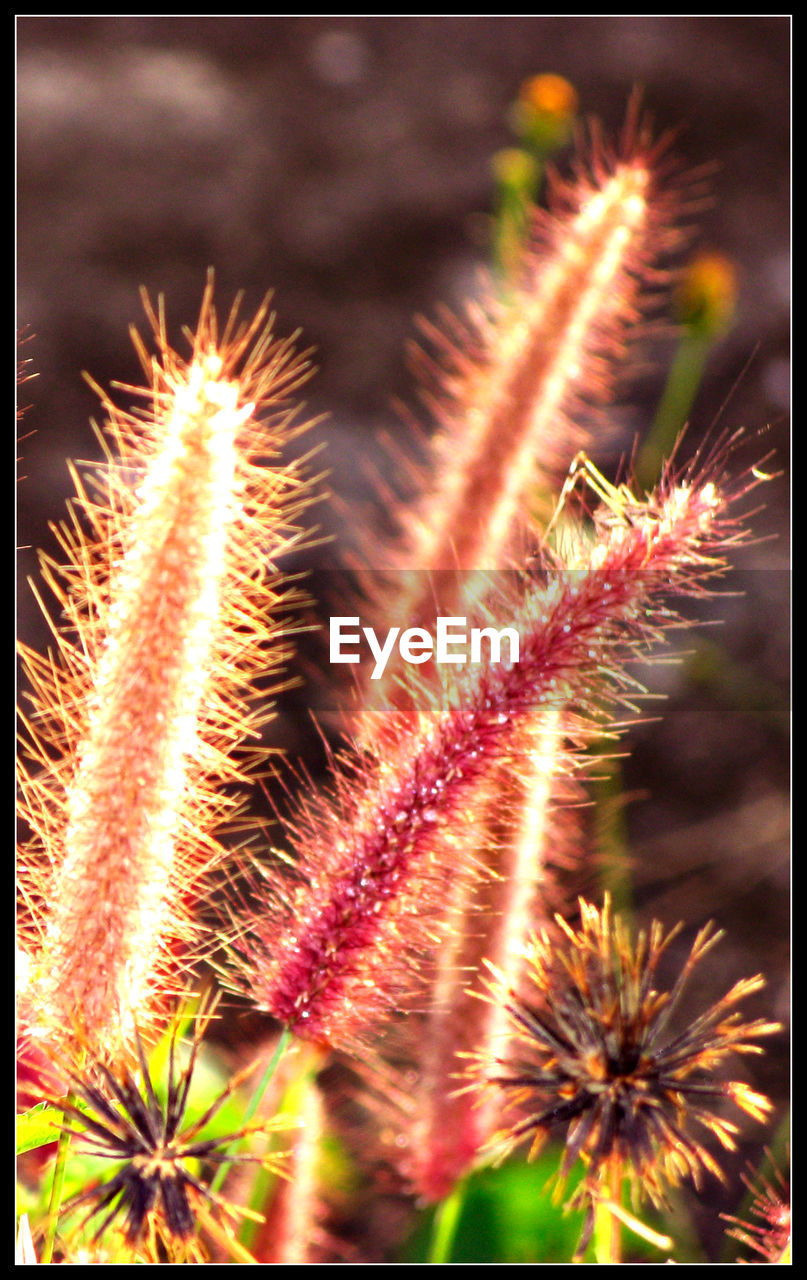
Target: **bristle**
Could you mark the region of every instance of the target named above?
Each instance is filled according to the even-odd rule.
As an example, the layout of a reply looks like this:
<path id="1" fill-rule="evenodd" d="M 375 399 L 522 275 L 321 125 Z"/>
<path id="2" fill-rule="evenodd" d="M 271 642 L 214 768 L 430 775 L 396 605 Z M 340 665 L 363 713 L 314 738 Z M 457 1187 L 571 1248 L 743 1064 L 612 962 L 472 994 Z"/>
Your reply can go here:
<path id="1" fill-rule="evenodd" d="M 791 1260 L 791 1216 L 790 1189 L 786 1178 L 773 1160 L 770 1151 L 766 1149 L 766 1154 L 773 1170 L 768 1178 L 758 1171 L 743 1175 L 743 1181 L 751 1194 L 751 1199 L 743 1218 L 725 1214 L 720 1215 L 733 1226 L 726 1234 L 750 1248 L 757 1257 L 752 1260 L 772 1264 L 789 1264 Z"/>

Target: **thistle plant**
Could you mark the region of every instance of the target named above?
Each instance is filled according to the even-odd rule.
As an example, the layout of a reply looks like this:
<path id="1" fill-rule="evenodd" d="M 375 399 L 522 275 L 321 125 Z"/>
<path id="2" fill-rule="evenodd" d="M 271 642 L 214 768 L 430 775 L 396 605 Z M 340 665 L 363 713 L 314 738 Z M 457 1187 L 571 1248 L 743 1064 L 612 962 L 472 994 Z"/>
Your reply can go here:
<path id="1" fill-rule="evenodd" d="M 636 1218 L 644 1201 L 664 1207 L 667 1187 L 723 1170 L 698 1125 L 731 1152 L 740 1130 L 719 1111 L 727 1099 L 755 1122 L 767 1121 L 771 1104 L 751 1083 L 722 1080 L 723 1060 L 779 1029 L 773 1018 L 740 1019 L 733 1006 L 762 988 L 761 977 L 735 984 L 681 1033 L 666 1024 L 718 935 L 702 928 L 668 998 L 656 988 L 657 967 L 675 937 L 656 924 L 633 945 L 609 906 L 582 902 L 578 929 L 567 881 L 594 875 L 581 814 L 589 775 L 627 736 L 651 683 L 638 669 L 689 624 L 686 604 L 712 595 L 737 546 L 754 537 L 744 499 L 768 478 L 764 463 L 739 465 L 736 435 L 717 434 L 685 463 L 677 452 L 652 474 L 609 481 L 588 455 L 645 318 L 669 288 L 668 258 L 681 244 L 693 186 L 675 177 L 669 138 L 655 136 L 635 97 L 617 143 L 579 131 L 571 178 L 550 180 L 547 212 L 501 200 L 495 276 L 464 319 L 426 327 L 433 353 L 420 359 L 437 428 L 421 469 L 416 501 L 393 511 L 399 532 L 372 587 L 372 621 L 390 623 L 379 681 L 357 679 L 362 701 L 345 744 L 329 748 L 329 780 L 278 805 L 272 829 L 249 814 L 248 793 L 271 783 L 260 734 L 291 663 L 304 598 L 283 557 L 312 533 L 305 513 L 318 493 L 307 458 L 290 460 L 287 447 L 305 422 L 292 402 L 310 367 L 262 306 L 252 320 L 218 319 L 210 277 L 186 355 L 168 334 L 163 305 L 144 300 L 152 338 L 135 337 L 147 385 L 103 392 L 105 466 L 75 479 L 77 499 L 59 538 L 63 563 L 43 558 L 42 580 L 56 597 L 53 653 L 23 652 L 27 696 L 20 790 L 25 837 L 20 863 L 22 1124 L 23 1172 L 33 1233 L 22 1232 L 20 1250 L 43 1261 L 352 1261 L 328 1218 L 327 1137 L 367 1100 L 346 1095 L 345 1069 L 388 1095 L 361 1135 L 387 1185 L 438 1207 L 430 1261 L 449 1260 L 451 1227 L 470 1175 L 562 1131 L 558 1196 L 578 1158 L 586 1171 L 565 1202 L 587 1211 L 580 1257 L 593 1230 L 601 1261 L 618 1261 L 617 1222 L 672 1250 L 675 1243 Z M 205 1004 L 182 1067 L 177 1027 L 184 997 L 211 971 L 265 1040 L 263 1073 L 216 1050 L 206 1036 L 215 1002 Z M 521 93 L 517 125 L 540 163 L 571 134 L 576 95 L 559 77 L 538 77 Z M 471 662 L 441 657 L 440 624 L 471 623 Z M 216 1052 L 228 1074 L 191 1115 L 188 1100 Z M 147 406 L 117 408 L 121 395 Z"/>

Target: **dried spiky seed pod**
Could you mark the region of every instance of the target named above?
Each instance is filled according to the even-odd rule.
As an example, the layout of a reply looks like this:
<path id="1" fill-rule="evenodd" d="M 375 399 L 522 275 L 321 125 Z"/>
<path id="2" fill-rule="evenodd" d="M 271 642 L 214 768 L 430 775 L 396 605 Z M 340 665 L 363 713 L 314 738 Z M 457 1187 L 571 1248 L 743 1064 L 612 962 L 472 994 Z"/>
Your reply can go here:
<path id="1" fill-rule="evenodd" d="M 206 1138 L 201 1135 L 220 1109 L 253 1069 L 252 1065 L 232 1077 L 224 1089 L 197 1119 L 183 1129 L 199 1047 L 218 1000 L 204 1000 L 197 1017 L 187 1063 L 181 1070 L 177 1069 L 177 1032 L 171 1037 L 163 1101 L 159 1100 L 139 1033 L 135 1033 L 141 1079 L 123 1063 L 112 1069 L 102 1061 L 89 1059 L 81 1074 L 71 1077 L 72 1095 L 76 1100 L 54 1103 L 72 1123 L 65 1130 L 80 1139 L 88 1153 L 123 1163 L 110 1178 L 87 1188 L 62 1207 L 63 1215 L 89 1204 L 85 1224 L 106 1211 L 91 1240 L 95 1244 L 110 1226 L 123 1216 L 123 1233 L 128 1246 L 143 1246 L 153 1261 L 160 1260 L 160 1249 L 174 1262 L 203 1260 L 198 1237 L 202 1226 L 215 1229 L 223 1219 L 243 1217 L 249 1211 L 237 1210 L 215 1193 L 195 1171 L 199 1162 L 218 1164 L 247 1160 L 278 1171 L 283 1161 L 277 1154 L 262 1157 L 231 1153 L 229 1147 L 250 1133 L 267 1129 L 265 1122 L 229 1134 Z M 226 1229 L 223 1236 L 240 1261 L 244 1259 L 235 1239 Z"/>
<path id="2" fill-rule="evenodd" d="M 697 1135 L 698 1126 L 713 1134 L 725 1149 L 734 1150 L 737 1126 L 716 1112 L 726 1098 L 758 1121 L 767 1119 L 770 1101 L 740 1081 L 722 1082 L 715 1073 L 730 1055 L 762 1053 L 756 1040 L 782 1029 L 778 1024 L 760 1019 L 743 1023 L 734 1006 L 764 985 L 760 975 L 735 983 L 727 994 L 675 1033 L 668 1027 L 694 969 L 723 935 L 709 924 L 700 930 L 671 992 L 660 991 L 654 986 L 659 960 L 682 925 L 665 934 L 657 921 L 633 943 L 625 923 L 612 913 L 608 895 L 601 909 L 580 899 L 581 925 L 575 930 L 559 915 L 560 944 L 545 931 L 534 938 L 527 957 L 529 988 L 515 993 L 494 969 L 488 984 L 489 1000 L 506 1005 L 512 1039 L 496 1061 L 472 1055 L 468 1070 L 473 1090 L 499 1092 L 504 1107 L 522 1116 L 499 1131 L 490 1144 L 501 1158 L 526 1138 L 533 1156 L 551 1135 L 562 1135 L 566 1145 L 559 1176 L 562 1181 L 580 1157 L 587 1173 L 571 1200 L 589 1202 L 590 1212 L 584 1240 L 593 1223 L 593 1208 L 625 1174 L 630 1178 L 635 1201 L 647 1196 L 657 1206 L 665 1203 L 665 1189 L 689 1176 L 698 1187 L 703 1169 L 722 1178 L 721 1167 Z"/>

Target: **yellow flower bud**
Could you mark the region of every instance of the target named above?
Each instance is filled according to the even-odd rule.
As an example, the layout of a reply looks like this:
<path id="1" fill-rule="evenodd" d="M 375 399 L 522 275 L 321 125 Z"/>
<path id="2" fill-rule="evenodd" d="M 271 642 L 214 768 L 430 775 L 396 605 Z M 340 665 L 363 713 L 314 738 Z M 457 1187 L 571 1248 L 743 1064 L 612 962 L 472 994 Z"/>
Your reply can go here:
<path id="1" fill-rule="evenodd" d="M 564 77 L 555 74 L 547 73 L 530 77 L 522 84 L 519 94 L 518 101 L 521 106 L 533 112 L 554 117 L 560 120 L 569 120 L 577 113 L 578 97 L 576 90 Z"/>
<path id="2" fill-rule="evenodd" d="M 510 114 L 510 124 L 517 136 L 541 156 L 549 156 L 567 143 L 577 111 L 578 99 L 575 88 L 563 77 L 553 74 L 542 74 L 531 77 L 524 82 Z"/>
<path id="3" fill-rule="evenodd" d="M 729 327 L 735 315 L 738 289 L 735 265 L 724 255 L 713 252 L 705 252 L 696 256 L 687 267 L 675 295 L 674 304 L 676 318 L 703 337 L 716 336 Z"/>

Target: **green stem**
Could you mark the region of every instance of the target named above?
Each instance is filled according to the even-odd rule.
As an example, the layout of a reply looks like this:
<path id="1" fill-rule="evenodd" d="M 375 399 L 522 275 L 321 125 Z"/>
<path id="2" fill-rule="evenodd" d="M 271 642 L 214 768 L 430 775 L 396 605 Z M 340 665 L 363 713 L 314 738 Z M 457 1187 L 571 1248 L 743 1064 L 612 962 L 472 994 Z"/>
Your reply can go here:
<path id="1" fill-rule="evenodd" d="M 665 459 L 669 457 L 677 437 L 687 420 L 701 381 L 707 357 L 714 343 L 713 338 L 685 330 L 671 365 L 666 384 L 652 426 L 640 451 L 636 467 L 636 477 L 641 488 L 650 489 L 656 484 Z"/>
<path id="2" fill-rule="evenodd" d="M 620 1224 L 611 1207 L 611 1203 L 619 1205 L 621 1201 L 622 1189 L 622 1167 L 621 1160 L 614 1158 L 603 1172 L 603 1183 L 606 1194 L 595 1208 L 594 1244 L 597 1263 L 615 1265 L 621 1263 L 621 1237 Z"/>
<path id="3" fill-rule="evenodd" d="M 601 739 L 592 746 L 592 755 L 603 756 L 597 762 L 596 776 L 590 784 L 594 801 L 594 844 L 600 869 L 600 881 L 603 892 L 610 893 L 616 913 L 632 917 L 634 913 L 634 899 L 630 866 L 628 834 L 625 813 L 623 775 L 620 760 L 609 754 L 613 749 L 613 741 Z"/>
<path id="4" fill-rule="evenodd" d="M 59 1135 L 48 1209 L 47 1230 L 41 1256 L 39 1260 L 41 1264 L 51 1264 L 57 1231 L 63 1190 L 68 1152 L 71 1138 L 71 1134 L 63 1129 Z M 75 1107 L 77 1103 L 77 1096 L 71 1091 L 66 1098 L 68 1106 Z"/>
<path id="5" fill-rule="evenodd" d="M 244 1128 L 248 1125 L 256 1111 L 280 1061 L 292 1038 L 292 1032 L 286 1027 L 280 1037 L 274 1053 L 255 1090 L 244 1114 L 243 1121 Z M 235 1157 L 243 1138 L 232 1144 L 228 1154 L 230 1158 L 229 1162 L 222 1162 L 210 1184 L 210 1190 L 214 1192 L 218 1191 L 223 1182 L 230 1164 Z"/>
<path id="6" fill-rule="evenodd" d="M 452 1249 L 466 1194 L 466 1180 L 460 1180 L 452 1191 L 437 1207 L 433 1221 L 431 1243 L 426 1261 L 430 1264 L 448 1262 Z"/>
<path id="7" fill-rule="evenodd" d="M 298 1078 L 293 1081 L 286 1090 L 278 1110 L 278 1116 L 294 1116 L 299 1114 L 303 1091 L 311 1086 L 321 1068 L 322 1060 L 321 1054 L 315 1063 L 306 1067 Z M 259 1212 L 267 1203 L 270 1189 L 273 1181 L 277 1183 L 279 1175 L 259 1166 L 250 1191 L 248 1207 L 252 1212 Z M 246 1216 L 239 1232 L 240 1242 L 248 1249 L 252 1249 L 261 1223 Z"/>

